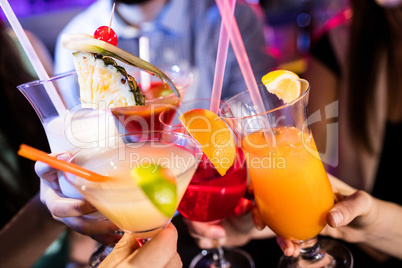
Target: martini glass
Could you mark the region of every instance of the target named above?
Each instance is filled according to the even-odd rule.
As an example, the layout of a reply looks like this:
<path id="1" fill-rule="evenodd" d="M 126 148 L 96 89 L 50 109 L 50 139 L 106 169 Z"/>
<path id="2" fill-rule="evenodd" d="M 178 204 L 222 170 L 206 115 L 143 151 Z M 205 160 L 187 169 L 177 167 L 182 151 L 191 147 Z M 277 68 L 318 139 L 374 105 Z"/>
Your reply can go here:
<path id="1" fill-rule="evenodd" d="M 300 256 L 296 258 L 282 256 L 277 267 L 353 267 L 353 259 L 349 250 L 340 243 L 331 240 L 319 241 L 317 236 L 326 224 L 326 215 L 334 204 L 334 195 L 326 173 L 315 145 L 307 118 L 307 106 L 310 87 L 308 81 L 300 79 L 294 81 L 301 84 L 301 95 L 291 103 L 284 103 L 273 94 L 269 93 L 263 84 L 259 86 L 260 93 L 264 107 L 256 107 L 253 103 L 249 92 L 245 91 L 234 96 L 221 106 L 220 115 L 232 128 L 242 143 L 242 147 L 246 155 L 249 173 L 254 191 L 255 200 L 263 222 L 277 234 L 281 236 L 292 240 L 300 245 Z"/>
<path id="2" fill-rule="evenodd" d="M 67 151 L 74 153 L 83 148 L 98 146 L 100 142 L 106 138 L 133 131 L 152 130 L 157 130 L 161 129 L 158 116 L 163 111 L 177 107 L 193 81 L 192 73 L 176 65 L 160 67 L 164 73 L 172 79 L 181 94 L 180 99 L 171 91 L 163 86 L 158 77 L 150 76 L 150 87 L 143 90 L 146 97 L 146 106 L 134 106 L 121 108 L 109 107 L 94 110 L 87 108 L 82 108 L 79 98 L 79 90 L 78 75 L 74 72 L 69 72 L 52 77 L 48 80 L 38 80 L 23 84 L 17 87 L 30 103 L 36 112 L 42 123 L 52 152 Z M 63 172 L 58 171 L 58 181 L 62 194 L 69 198 L 83 199 L 83 195 L 67 182 Z M 45 89 L 49 86 L 54 87 L 68 110 L 63 115 L 59 115 Z M 125 65 L 127 71 L 138 81 L 141 88 L 141 70 Z M 97 255 L 107 255 L 112 248 L 103 245 L 98 247 L 98 252 L 91 257 L 95 259 Z M 95 220 L 106 218 L 99 211 L 83 217 Z"/>
<path id="3" fill-rule="evenodd" d="M 194 174 L 177 210 L 186 218 L 193 221 L 204 222 L 218 222 L 234 214 L 236 207 L 240 204 L 246 192 L 247 180 L 247 171 L 244 154 L 239 144 L 236 144 L 236 154 L 234 162 L 225 175 L 221 176 L 209 160 L 204 154 L 197 169 Z M 254 267 L 254 263 L 250 255 L 244 251 L 234 248 L 222 248 L 217 240 L 212 240 L 215 248 L 208 250 L 203 250 L 198 255 L 194 257 L 189 268 L 207 268 L 230 267 L 234 268 L 239 267 L 243 268 Z M 178 118 L 183 113 L 193 109 L 209 109 L 211 101 L 210 99 L 198 99 L 194 100 L 182 102 L 176 110 L 169 110 L 165 111 L 160 114 L 160 120 L 165 130 L 182 133 L 188 133 Z"/>
<path id="4" fill-rule="evenodd" d="M 141 246 L 148 241 L 169 223 L 197 167 L 202 153 L 199 143 L 189 136 L 185 134 L 162 131 L 143 131 L 107 138 L 101 146 L 90 148 L 81 149 L 72 156 L 69 161 L 102 175 L 113 178 L 106 181 L 88 181 L 69 173 L 64 173 L 67 180 L 93 205 L 124 232 L 135 234 Z M 174 175 L 176 182 L 175 191 L 177 198 L 169 214 L 154 202 L 154 199 L 147 195 L 150 185 L 146 189 L 136 182 L 130 172 L 134 167 L 157 164 L 166 168 Z M 165 200 L 166 188 L 160 190 L 162 184 L 157 180 L 153 186 L 159 187 L 160 199 Z M 104 258 L 98 258 L 96 263 L 89 263 L 93 267 L 97 267 Z"/>

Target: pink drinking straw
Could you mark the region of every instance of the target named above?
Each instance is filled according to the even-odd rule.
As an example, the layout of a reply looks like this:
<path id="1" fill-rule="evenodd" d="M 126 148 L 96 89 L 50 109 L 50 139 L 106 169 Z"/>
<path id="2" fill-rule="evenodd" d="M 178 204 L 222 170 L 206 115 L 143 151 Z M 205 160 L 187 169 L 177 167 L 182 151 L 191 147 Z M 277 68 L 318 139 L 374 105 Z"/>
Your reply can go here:
<path id="1" fill-rule="evenodd" d="M 230 9 L 229 0 L 216 0 L 217 5 L 219 9 L 223 22 L 229 35 L 230 39 L 234 52 L 242 73 L 251 98 L 253 103 L 257 110 L 258 115 L 259 114 L 264 112 L 264 107 L 261 96 L 260 96 L 257 83 L 254 76 L 244 45 L 235 17 L 233 13 Z M 265 118 L 267 124 L 267 128 L 272 141 L 275 142 L 275 140 L 269 122 L 268 118 Z M 268 133 L 264 132 L 266 136 Z"/>
<path id="2" fill-rule="evenodd" d="M 7 0 L 0 0 L 0 4 L 9 22 L 22 46 L 40 80 L 49 80 L 49 77 L 44 67 L 39 58 L 22 27 Z M 44 83 L 44 87 L 59 115 L 62 116 L 66 111 L 65 105 L 61 99 L 52 83 Z"/>
<path id="3" fill-rule="evenodd" d="M 249 60 L 248 56 L 245 49 L 237 23 L 235 18 L 229 7 L 228 0 L 216 0 L 222 19 L 230 38 L 231 43 L 233 48 L 247 87 L 250 93 L 251 98 L 254 104 L 257 108 L 264 107 L 262 104 L 262 100 L 258 90 L 258 86 L 253 73 Z"/>
<path id="4" fill-rule="evenodd" d="M 229 43 L 229 37 L 223 22 L 221 23 L 220 34 L 218 43 L 217 58 L 215 68 L 214 78 L 212 91 L 210 107 L 210 111 L 214 112 L 214 113 L 218 114 L 222 88 L 227 55 Z M 231 9 L 231 14 L 233 14 L 235 6 L 236 0 L 229 0 Z"/>

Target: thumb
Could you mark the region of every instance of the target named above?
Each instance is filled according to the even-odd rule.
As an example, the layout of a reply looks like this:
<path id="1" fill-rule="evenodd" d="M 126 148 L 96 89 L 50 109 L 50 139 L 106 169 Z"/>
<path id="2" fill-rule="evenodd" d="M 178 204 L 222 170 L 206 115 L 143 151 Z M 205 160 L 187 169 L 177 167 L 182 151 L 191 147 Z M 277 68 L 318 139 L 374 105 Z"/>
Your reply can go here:
<path id="1" fill-rule="evenodd" d="M 335 204 L 335 205 L 329 212 L 326 217 L 328 225 L 332 227 L 336 227 L 345 226 L 358 217 L 367 215 L 370 211 L 372 206 L 373 200 L 371 196 L 367 193 L 363 191 L 356 191 L 355 193 L 347 197 L 342 201 Z"/>
<path id="2" fill-rule="evenodd" d="M 137 249 L 140 247 L 137 240 L 135 236 L 129 233 L 124 233 L 123 237 L 119 240 L 119 242 L 115 245 L 113 250 L 105 259 L 99 266 L 99 268 L 115 267 L 120 263 L 124 261 L 131 254 Z"/>

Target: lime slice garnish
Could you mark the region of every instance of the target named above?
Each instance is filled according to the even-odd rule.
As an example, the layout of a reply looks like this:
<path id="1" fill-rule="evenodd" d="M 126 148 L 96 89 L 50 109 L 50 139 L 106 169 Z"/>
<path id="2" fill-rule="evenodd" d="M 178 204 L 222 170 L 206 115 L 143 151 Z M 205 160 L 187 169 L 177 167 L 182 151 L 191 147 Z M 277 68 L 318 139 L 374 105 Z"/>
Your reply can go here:
<path id="1" fill-rule="evenodd" d="M 156 164 L 149 163 L 135 167 L 130 171 L 130 175 L 136 182 L 149 199 L 157 208 L 161 212 L 168 217 L 172 217 L 176 209 L 177 203 L 177 190 L 176 179 L 173 173 L 168 169 Z"/>

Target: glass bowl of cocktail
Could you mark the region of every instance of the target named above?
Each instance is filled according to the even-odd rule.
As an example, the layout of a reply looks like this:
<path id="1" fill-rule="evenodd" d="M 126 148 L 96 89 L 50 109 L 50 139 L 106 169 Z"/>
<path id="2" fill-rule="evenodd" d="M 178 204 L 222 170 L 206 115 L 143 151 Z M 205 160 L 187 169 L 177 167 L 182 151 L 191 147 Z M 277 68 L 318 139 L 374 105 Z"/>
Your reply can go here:
<path id="1" fill-rule="evenodd" d="M 91 148 L 99 145 L 100 141 L 105 138 L 130 131 L 154 130 L 158 128 L 158 116 L 161 111 L 174 107 L 179 103 L 192 81 L 191 73 L 184 71 L 177 66 L 171 67 L 163 71 L 149 63 L 144 61 L 125 51 L 87 35 L 79 34 L 62 36 L 62 42 L 65 47 L 74 51 L 73 56 L 76 66 L 76 71 L 56 76 L 46 80 L 36 81 L 18 86 L 20 90 L 32 105 L 43 123 L 51 148 L 52 152 L 67 151 L 73 153 L 82 148 Z M 150 88 L 144 89 L 145 97 L 140 89 L 142 81 L 138 82 L 126 73 L 135 73 L 118 65 L 117 62 L 126 64 L 137 71 L 140 69 L 148 72 L 152 75 L 151 79 L 158 79 L 163 82 L 163 90 L 152 90 L 152 82 Z M 64 180 L 64 175 L 59 175 L 60 188 L 66 197 L 81 198 L 75 189 L 71 189 L 70 184 Z M 57 106 L 58 102 L 53 102 L 54 98 L 49 98 L 49 88 L 54 88 L 62 107 Z M 133 101 L 125 102 L 126 98 Z"/>
<path id="2" fill-rule="evenodd" d="M 150 82 L 149 87 L 143 89 L 143 85 L 140 70 L 127 67 L 130 74 L 140 83 L 138 84 L 145 96 L 145 105 L 143 106 L 115 107 L 110 109 L 112 113 L 122 127 L 119 132 L 120 134 L 134 132 L 138 131 L 161 130 L 162 128 L 159 121 L 159 116 L 163 111 L 176 109 L 185 95 L 188 89 L 191 85 L 193 81 L 192 73 L 185 68 L 183 68 L 177 65 L 173 65 L 169 66 L 161 66 L 160 68 L 165 74 L 171 78 L 180 94 L 180 98 L 176 96 L 170 87 L 156 76 L 150 76 Z"/>
<path id="3" fill-rule="evenodd" d="M 247 169 L 244 155 L 240 145 L 230 129 L 217 115 L 210 111 L 211 99 L 206 98 L 186 101 L 182 102 L 176 110 L 167 110 L 161 113 L 159 118 L 165 130 L 191 135 L 200 142 L 204 153 L 178 208 L 179 212 L 188 220 L 199 222 L 213 222 L 217 224 L 227 218 L 234 215 L 238 205 L 244 205 L 247 182 Z M 249 255 L 244 251 L 233 248 L 222 248 L 217 241 L 211 240 L 215 248 L 208 250 L 204 249 L 201 253 L 194 257 L 189 267 L 193 268 L 212 267 L 254 267 L 254 263 Z"/>
<path id="4" fill-rule="evenodd" d="M 143 243 L 150 239 L 169 223 L 197 167 L 202 153 L 199 143 L 189 136 L 184 134 L 161 131 L 144 132 L 144 131 L 107 138 L 102 146 L 81 149 L 72 156 L 69 161 L 99 174 L 106 176 L 111 179 L 100 181 L 89 181 L 69 173 L 64 173 L 67 179 L 83 196 L 87 200 L 123 231 L 135 234 L 140 242 Z"/>
<path id="5" fill-rule="evenodd" d="M 286 78 L 280 79 L 272 89 L 261 84 L 258 93 L 261 98 L 260 106 L 255 104 L 249 91 L 244 91 L 227 100 L 220 108 L 220 115 L 231 127 L 241 140 L 243 149 L 246 155 L 249 173 L 254 192 L 255 201 L 262 221 L 277 234 L 299 244 L 301 254 L 299 258 L 292 258 L 282 257 L 278 267 L 353 267 L 353 259 L 350 253 L 342 244 L 318 243 L 317 236 L 326 225 L 326 215 L 334 204 L 334 195 L 327 175 L 315 145 L 307 118 L 307 106 L 310 87 L 308 81 L 294 77 L 288 73 L 284 72 Z"/>
<path id="6" fill-rule="evenodd" d="M 177 65 L 162 67 L 163 71 L 172 79 L 180 93 L 181 97 L 177 97 L 165 83 L 155 76 L 151 76 L 151 87 L 145 91 L 145 105 L 116 108 L 106 107 L 102 109 L 83 108 L 80 98 L 80 91 L 78 74 L 74 71 L 54 76 L 47 80 L 38 80 L 19 85 L 18 88 L 31 104 L 43 124 L 52 152 L 67 151 L 73 153 L 82 148 L 96 146 L 101 139 L 118 134 L 123 134 L 129 132 L 147 130 L 161 130 L 158 117 L 160 112 L 171 109 L 179 104 L 193 80 L 191 73 Z M 64 114 L 59 115 L 46 91 L 47 86 L 54 87 L 67 109 Z M 80 194 L 66 183 L 62 174 L 59 175 L 59 181 L 63 193 L 68 197 L 80 198 Z M 139 68 L 127 67 L 128 71 L 132 73 L 135 79 L 139 79 Z M 142 80 L 138 80 L 140 87 Z"/>
<path id="7" fill-rule="evenodd" d="M 181 99 L 182 95 L 192 82 L 192 77 L 189 72 L 179 81 L 180 76 L 176 75 L 181 68 L 175 67 L 170 69 L 168 75 L 152 64 L 136 56 L 113 45 L 86 34 L 63 34 L 60 39 L 63 47 L 73 51 L 72 55 L 80 86 L 80 100 L 84 108 L 109 108 L 123 128 L 119 128 L 119 133 L 136 131 L 153 130 L 159 126 L 158 115 L 164 109 L 177 106 Z M 149 81 L 150 77 L 141 81 L 142 87 L 131 74 L 135 74 L 127 67 L 133 67 L 158 78 L 162 83 L 158 85 Z"/>

